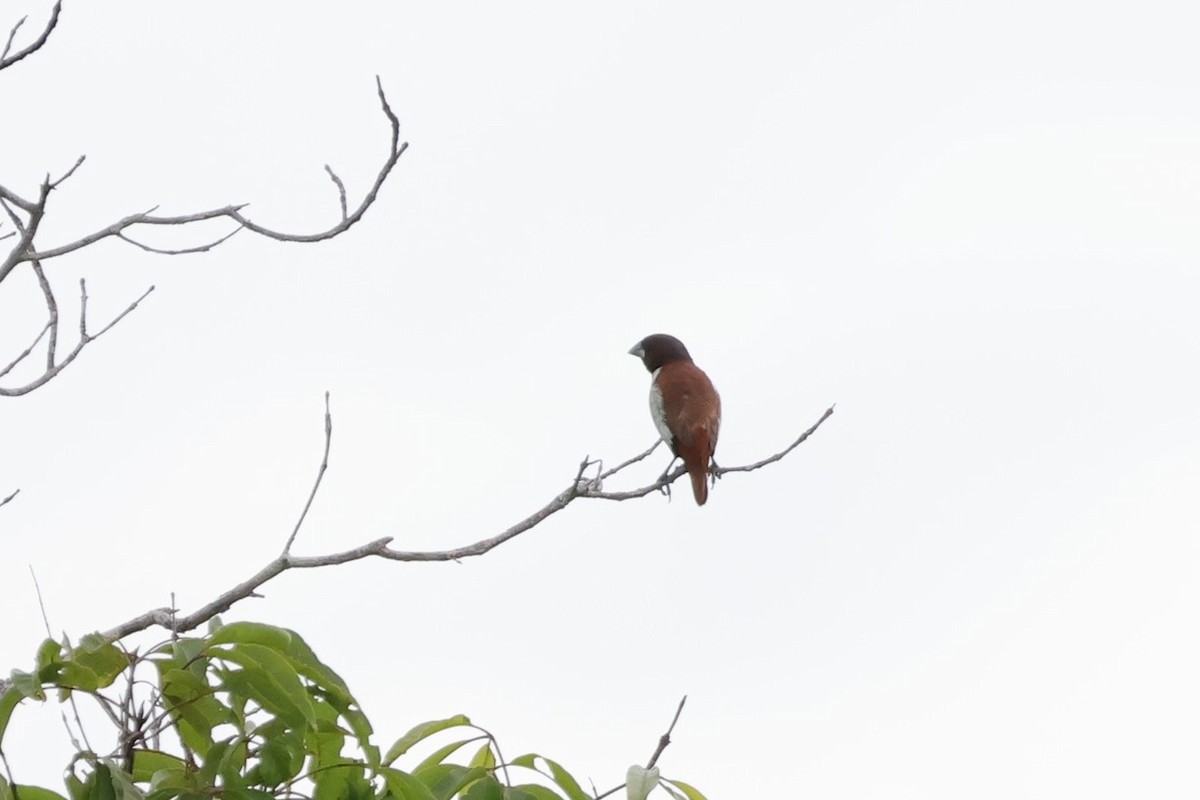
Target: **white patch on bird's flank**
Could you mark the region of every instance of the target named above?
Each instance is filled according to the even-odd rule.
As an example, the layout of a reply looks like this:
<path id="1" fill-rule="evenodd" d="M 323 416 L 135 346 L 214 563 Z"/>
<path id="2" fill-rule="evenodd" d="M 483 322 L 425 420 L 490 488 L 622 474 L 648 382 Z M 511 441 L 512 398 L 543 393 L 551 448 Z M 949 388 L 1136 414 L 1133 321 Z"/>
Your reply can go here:
<path id="1" fill-rule="evenodd" d="M 672 435 L 667 423 L 662 393 L 657 385 L 656 380 L 662 368 L 653 372 L 649 398 L 649 402 L 652 419 L 662 439 L 668 446 L 672 446 Z"/>

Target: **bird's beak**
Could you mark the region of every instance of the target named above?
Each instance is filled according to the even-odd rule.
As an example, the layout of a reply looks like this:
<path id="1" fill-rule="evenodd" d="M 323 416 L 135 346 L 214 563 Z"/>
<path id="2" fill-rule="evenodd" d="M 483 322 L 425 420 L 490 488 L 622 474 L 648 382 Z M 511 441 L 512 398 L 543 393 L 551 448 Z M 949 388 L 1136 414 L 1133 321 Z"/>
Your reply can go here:
<path id="1" fill-rule="evenodd" d="M 640 359 L 644 358 L 644 350 L 640 342 L 634 345 L 628 352 L 629 354 L 639 358 Z"/>

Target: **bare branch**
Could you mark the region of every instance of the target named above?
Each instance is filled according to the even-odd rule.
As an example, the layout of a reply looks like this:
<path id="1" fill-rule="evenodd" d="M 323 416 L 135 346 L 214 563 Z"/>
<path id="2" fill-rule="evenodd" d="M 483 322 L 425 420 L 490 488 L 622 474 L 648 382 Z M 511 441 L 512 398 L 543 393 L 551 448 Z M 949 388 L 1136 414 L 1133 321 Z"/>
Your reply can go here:
<path id="1" fill-rule="evenodd" d="M 0 500 L 0 507 L 2 507 L 10 502 L 20 493 L 20 489 L 16 489 L 6 497 Z"/>
<path id="2" fill-rule="evenodd" d="M 92 335 L 88 335 L 87 340 L 88 343 L 101 337 L 129 314 L 137 308 L 139 304 L 155 290 L 155 286 L 151 285 L 141 296 L 134 301 L 97 333 Z M 85 322 L 81 317 L 81 329 L 85 327 Z M 81 288 L 83 283 L 81 278 Z"/>
<path id="3" fill-rule="evenodd" d="M 27 15 L 18 20 L 10 31 L 9 35 L 4 48 L 0 53 L 0 62 L 7 58 L 16 35 L 27 20 Z"/>
<path id="4" fill-rule="evenodd" d="M 50 324 L 48 322 L 41 330 L 33 342 L 7 366 L 0 370 L 0 377 L 4 376 L 8 373 L 27 357 L 31 354 L 43 337 L 50 328 Z"/>
<path id="5" fill-rule="evenodd" d="M 29 564 L 29 569 L 34 586 L 39 606 L 48 638 L 53 639 L 54 637 L 48 618 L 43 596 L 33 567 Z"/>
<path id="6" fill-rule="evenodd" d="M 326 414 L 326 446 L 318 475 L 301 516 L 281 553 L 252 576 L 221 594 L 214 600 L 186 616 L 178 616 L 175 609 L 165 608 L 154 609 L 106 631 L 103 635 L 113 641 L 157 625 L 176 634 L 192 630 L 241 601 L 255 595 L 261 586 L 286 570 L 326 567 L 374 557 L 395 561 L 416 562 L 446 562 L 482 555 L 538 525 L 579 498 L 623 500 L 651 494 L 683 473 L 682 468 L 654 484 L 624 493 L 606 493 L 597 488 L 598 480 L 583 480 L 583 474 L 595 461 L 585 458 L 580 464 L 570 485 L 541 508 L 498 534 L 455 549 L 436 551 L 406 551 L 391 548 L 393 537 L 383 537 L 342 552 L 316 556 L 298 556 L 290 553 L 290 549 L 311 505 L 327 467 L 332 426 L 327 397 Z M 780 459 L 809 437 L 832 412 L 831 407 L 820 419 L 785 450 L 751 467 L 755 468 Z M 654 450 L 650 449 L 602 475 L 609 476 L 640 460 Z M 724 472 L 744 471 L 748 468 L 734 467 Z"/>
<path id="7" fill-rule="evenodd" d="M 50 332 L 47 349 L 47 369 L 54 369 L 58 335 L 58 311 L 56 299 L 39 261 L 35 259 L 31 265 L 37 277 L 47 305 L 48 313 L 48 319 L 47 326 Z"/>
<path id="8" fill-rule="evenodd" d="M 348 216 L 348 210 L 345 186 L 340 178 L 327 163 L 324 168 L 338 189 L 339 195 L 339 199 L 343 222 Z"/>
<path id="9" fill-rule="evenodd" d="M 80 340 L 67 356 L 60 362 L 49 367 L 40 376 L 24 386 L 10 388 L 0 387 L 0 397 L 10 397 L 24 395 L 46 384 L 74 361 L 86 346 L 102 336 L 134 310 L 156 288 L 152 286 L 128 306 L 96 334 L 87 334 L 86 311 L 87 296 L 84 281 L 81 280 Z"/>
<path id="10" fill-rule="evenodd" d="M 283 549 L 283 555 L 288 554 L 314 500 L 328 466 L 332 432 L 332 424 L 330 408 L 330 394 L 326 390 L 325 395 L 325 443 L 323 456 L 316 479 L 300 516 Z"/>
<path id="11" fill-rule="evenodd" d="M 51 190 L 55 189 L 61 184 L 71 177 L 75 172 L 85 161 L 87 155 L 80 155 L 72 167 L 58 179 L 54 181 L 50 181 L 47 174 L 47 182 Z"/>
<path id="12" fill-rule="evenodd" d="M 145 212 L 129 215 L 99 230 L 66 244 L 28 254 L 26 258 L 35 257 L 45 260 L 73 252 L 103 239 L 122 234 L 129 228 L 140 225 L 157 226 L 177 226 L 201 221 L 225 218 L 252 232 L 277 241 L 304 243 L 321 241 L 332 238 L 344 232 L 361 219 L 367 210 L 375 201 L 380 189 L 398 160 L 408 147 L 408 142 L 400 142 L 400 124 L 387 101 L 380 81 L 377 75 L 377 89 L 382 109 L 391 126 L 391 145 L 389 155 L 377 174 L 374 183 L 356 209 L 346 214 L 344 187 L 339 178 L 328 169 L 339 191 L 343 209 L 342 219 L 328 230 L 312 234 L 292 234 L 276 230 L 257 224 L 242 214 L 245 205 L 230 205 L 215 209 L 188 214 L 166 216 Z M 179 253 L 202 252 L 215 246 L 227 239 L 228 235 L 208 245 L 179 251 Z M 0 265 L 0 281 L 6 274 Z M 36 205 L 44 210 L 44 201 Z M 17 249 L 24 251 L 27 242 Z M 145 249 L 150 249 L 135 242 L 131 242 Z"/>
<path id="13" fill-rule="evenodd" d="M 32 213 L 36 207 L 33 202 L 25 199 L 0 184 L 0 200 L 6 201 L 15 205 L 27 212 Z"/>
<path id="14" fill-rule="evenodd" d="M 62 0 L 58 0 L 53 7 L 50 18 L 39 37 L 26 47 L 9 55 L 16 34 L 27 18 L 22 18 L 11 30 L 6 44 L 0 56 L 0 71 L 32 54 L 43 46 L 58 23 Z"/>
<path id="15" fill-rule="evenodd" d="M 834 406 L 830 406 L 815 423 L 784 450 L 758 462 L 749 465 L 727 468 L 718 468 L 715 472 L 716 478 L 729 473 L 753 471 L 780 460 L 811 436 L 822 423 L 834 413 Z"/>
<path id="16" fill-rule="evenodd" d="M 647 449 L 641 453 L 623 462 L 616 467 L 601 473 L 597 478 L 601 481 L 644 459 L 654 452 L 662 442 L 662 439 L 658 439 Z"/>
<path id="17" fill-rule="evenodd" d="M 41 184 L 38 201 L 31 204 L 18 196 L 0 191 L 0 199 L 12 203 L 29 214 L 29 220 L 22 225 L 6 204 L 5 209 L 20 231 L 20 238 L 9 254 L 0 264 L 0 283 L 4 280 L 17 264 L 29 258 L 30 248 L 44 214 L 46 202 L 50 189 L 49 182 Z"/>
<path id="18" fill-rule="evenodd" d="M 345 184 L 327 164 L 325 168 L 337 190 L 341 212 L 340 220 L 327 230 L 313 234 L 294 234 L 274 230 L 258 224 L 243 216 L 244 205 L 231 205 L 194 213 L 175 215 L 157 214 L 157 207 L 126 216 L 100 229 L 68 243 L 41 250 L 35 243 L 41 223 L 46 213 L 49 194 L 76 173 L 86 159 L 82 156 L 56 180 L 47 174 L 35 200 L 29 200 L 0 184 L 0 204 L 15 229 L 0 236 L 0 240 L 15 238 L 10 250 L 0 258 L 0 282 L 6 280 L 16 267 L 25 261 L 32 264 L 47 305 L 49 321 L 30 347 L 0 372 L 1 378 L 30 355 L 48 332 L 45 373 L 23 387 L 0 388 L 0 397 L 27 394 L 52 379 L 77 356 L 83 347 L 106 332 L 135 308 L 145 296 L 141 297 L 96 335 L 87 333 L 87 288 L 81 283 L 80 339 L 75 348 L 60 361 L 58 357 L 58 310 L 53 289 L 44 271 L 42 262 L 86 247 L 112 236 L 146 252 L 167 255 L 180 255 L 208 252 L 244 229 L 277 241 L 314 242 L 332 238 L 346 231 L 360 219 L 375 201 L 382 186 L 408 145 L 400 140 L 400 122 L 388 103 L 380 78 L 376 76 L 377 95 L 391 132 L 389 151 L 371 186 L 355 209 L 349 210 Z M 130 232 L 139 226 L 183 226 L 215 219 L 227 219 L 234 223 L 232 230 L 206 243 L 184 248 L 155 247 L 138 240 Z M 8 54 L 21 22 L 13 28 L 4 56 L 10 63 L 36 50 L 57 23 L 61 3 L 56 3 L 51 19 L 40 41 L 9 58 Z"/>
<path id="19" fill-rule="evenodd" d="M 165 255 L 182 255 L 206 252 L 220 245 L 245 228 L 237 227 L 227 234 L 211 242 L 202 245 L 180 249 L 162 249 L 153 247 L 137 241 L 121 233 L 116 233 L 116 237 L 146 252 Z"/>
<path id="20" fill-rule="evenodd" d="M 662 753 L 671 742 L 670 735 L 673 731 L 678 721 L 687 699 L 687 695 L 684 695 L 679 704 L 669 727 L 667 731 L 661 736 L 658 744 L 652 756 L 646 765 L 646 769 L 648 770 L 654 767 Z"/>

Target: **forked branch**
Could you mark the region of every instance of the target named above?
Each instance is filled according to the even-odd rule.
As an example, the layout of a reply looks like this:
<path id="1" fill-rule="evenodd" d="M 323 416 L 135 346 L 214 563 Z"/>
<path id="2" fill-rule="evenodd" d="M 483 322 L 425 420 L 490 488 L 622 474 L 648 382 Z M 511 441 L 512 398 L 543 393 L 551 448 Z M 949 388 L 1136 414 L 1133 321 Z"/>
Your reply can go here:
<path id="1" fill-rule="evenodd" d="M 625 492 L 603 492 L 601 482 L 643 459 L 654 450 L 654 446 L 607 471 L 598 470 L 596 477 L 585 477 L 585 473 L 598 462 L 586 458 L 580 463 L 570 484 L 543 506 L 501 532 L 469 544 L 448 550 L 422 551 L 399 550 L 392 547 L 393 537 L 383 537 L 341 552 L 315 556 L 299 556 L 291 554 L 290 549 L 313 501 L 327 467 L 332 433 L 332 425 L 326 398 L 325 447 L 321 465 L 299 521 L 288 538 L 283 552 L 250 577 L 190 614 L 181 616 L 172 608 L 154 609 L 104 632 L 104 637 L 115 640 L 157 625 L 178 634 L 190 631 L 229 609 L 240 601 L 256 595 L 260 587 L 284 571 L 332 566 L 374 557 L 395 561 L 415 562 L 456 561 L 484 554 L 535 527 L 581 498 L 622 501 L 653 494 L 685 473 L 680 469 L 652 484 Z M 756 463 L 723 469 L 722 473 L 750 471 L 780 460 L 810 437 L 833 412 L 832 407 L 785 449 Z"/>
<path id="2" fill-rule="evenodd" d="M 294 233 L 276 230 L 257 223 L 244 214 L 245 205 L 230 205 L 204 211 L 175 215 L 157 214 L 157 207 L 125 216 L 99 229 L 71 241 L 47 247 L 40 247 L 36 240 L 52 194 L 85 163 L 82 156 L 57 179 L 47 175 L 38 188 L 37 196 L 31 200 L 0 184 L 0 206 L 12 227 L 0 239 L 15 239 L 6 255 L 0 256 L 0 284 L 22 264 L 28 263 L 36 274 L 47 308 L 47 321 L 31 345 L 0 370 L 1 379 L 33 353 L 46 340 L 46 366 L 42 374 L 20 386 L 0 388 L 0 397 L 22 395 L 40 387 L 56 376 L 77 357 L 84 347 L 137 307 L 153 287 L 135 301 L 98 334 L 86 335 L 86 291 L 80 317 L 81 338 L 75 348 L 61 360 L 57 355 L 59 325 L 57 302 L 44 266 L 48 260 L 82 249 L 108 238 L 115 238 L 148 252 L 167 255 L 180 255 L 206 252 L 224 243 L 243 229 L 275 241 L 309 243 L 330 239 L 343 233 L 360 220 L 375 201 L 383 185 L 408 145 L 400 140 L 400 122 L 387 100 L 380 78 L 376 76 L 377 97 L 390 129 L 390 142 L 387 155 L 364 196 L 354 209 L 349 208 L 345 184 L 329 165 L 324 166 L 337 192 L 340 211 L 339 219 L 330 227 L 317 233 Z M 130 234 L 140 227 L 185 227 L 192 224 L 217 219 L 228 219 L 234 226 L 221 236 L 198 245 L 179 248 L 155 247 L 140 241 Z M 27 55 L 41 45 L 37 42 L 7 58 L 11 60 Z M 59 6 L 56 4 L 50 24 L 39 41 L 44 40 L 57 21 Z M 4 53 L 10 51 L 19 23 L 10 35 Z"/>
<path id="3" fill-rule="evenodd" d="M 49 19 L 39 36 L 27 46 L 15 52 L 11 52 L 17 34 L 28 18 L 22 17 L 11 29 L 4 47 L 0 54 L 0 71 L 20 61 L 40 49 L 47 41 L 50 35 L 57 25 L 61 9 L 61 0 L 58 0 L 53 7 Z"/>

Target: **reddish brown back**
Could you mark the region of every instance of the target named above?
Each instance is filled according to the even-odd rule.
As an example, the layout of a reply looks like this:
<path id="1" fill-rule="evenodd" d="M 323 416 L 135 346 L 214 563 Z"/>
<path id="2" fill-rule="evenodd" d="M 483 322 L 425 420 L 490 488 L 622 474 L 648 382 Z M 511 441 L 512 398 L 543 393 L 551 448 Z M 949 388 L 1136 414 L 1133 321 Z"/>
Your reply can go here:
<path id="1" fill-rule="evenodd" d="M 719 433 L 721 409 L 719 396 L 706 374 L 690 361 L 677 361 L 665 365 L 658 371 L 655 382 L 662 395 L 666 424 L 672 435 L 672 449 L 683 461 L 690 475 L 695 499 L 699 506 L 707 501 L 709 464 L 714 455 Z"/>

